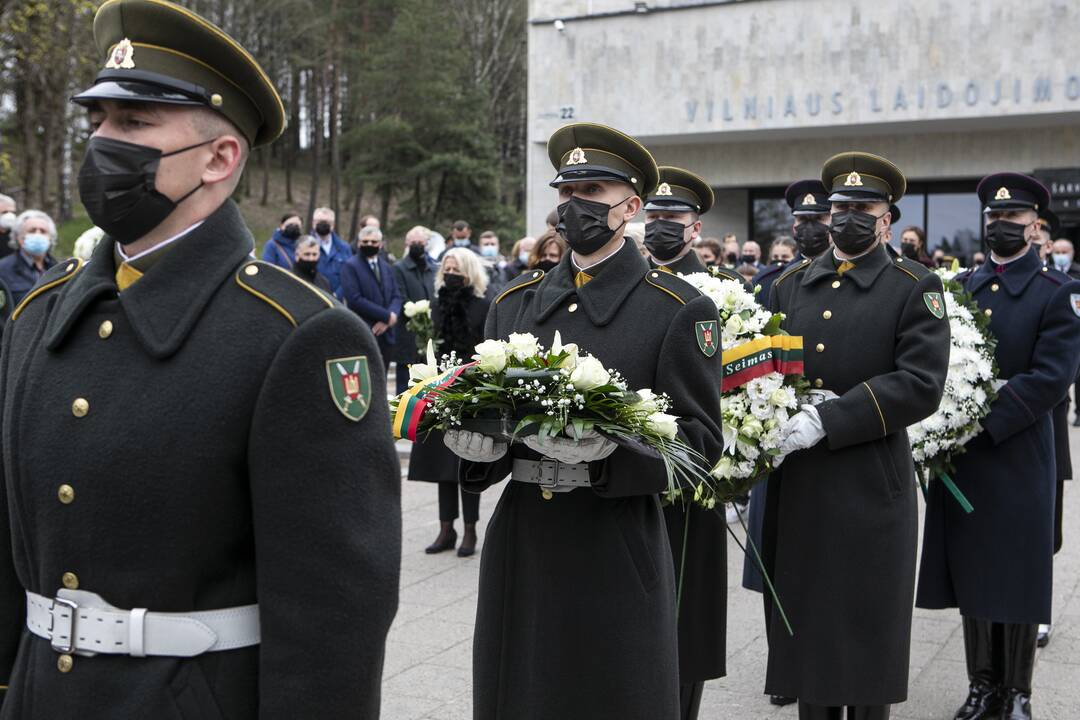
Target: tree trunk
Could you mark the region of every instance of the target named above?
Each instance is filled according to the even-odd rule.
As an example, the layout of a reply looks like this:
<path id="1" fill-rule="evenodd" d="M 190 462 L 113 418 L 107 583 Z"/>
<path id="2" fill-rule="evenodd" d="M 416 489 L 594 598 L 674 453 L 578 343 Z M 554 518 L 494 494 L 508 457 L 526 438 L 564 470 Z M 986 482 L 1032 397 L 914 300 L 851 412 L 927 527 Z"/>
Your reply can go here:
<path id="1" fill-rule="evenodd" d="M 350 241 L 358 236 L 359 226 L 359 221 L 364 191 L 364 186 L 363 182 L 359 182 L 354 198 L 350 226 Z"/>
<path id="2" fill-rule="evenodd" d="M 271 160 L 270 146 L 265 146 L 261 148 L 262 158 L 262 183 L 260 205 L 264 207 L 268 204 L 269 195 Z"/>
<path id="3" fill-rule="evenodd" d="M 341 175 L 341 156 L 339 144 L 340 84 L 340 24 L 338 20 L 339 0 L 333 0 L 331 4 L 331 25 L 330 48 L 331 56 L 328 70 L 331 74 L 329 92 L 329 149 L 331 170 L 330 185 L 330 206 L 336 214 L 340 211 L 339 199 Z"/>
<path id="4" fill-rule="evenodd" d="M 294 60 L 291 64 L 290 83 L 290 112 L 288 134 L 285 145 L 284 160 L 286 191 L 286 202 L 290 204 L 294 203 L 292 177 L 293 166 L 297 159 L 299 150 L 301 90 L 300 68 Z"/>
<path id="5" fill-rule="evenodd" d="M 309 225 L 315 209 L 320 206 L 318 199 L 323 141 L 323 106 L 322 101 L 323 81 L 322 74 L 314 68 L 311 72 L 311 94 L 312 140 L 311 144 L 312 160 L 312 167 L 307 218 Z"/>
<path id="6" fill-rule="evenodd" d="M 380 222 L 383 227 L 387 227 L 389 218 L 389 209 L 392 198 L 393 190 L 391 185 L 384 185 L 381 189 L 381 199 Z"/>

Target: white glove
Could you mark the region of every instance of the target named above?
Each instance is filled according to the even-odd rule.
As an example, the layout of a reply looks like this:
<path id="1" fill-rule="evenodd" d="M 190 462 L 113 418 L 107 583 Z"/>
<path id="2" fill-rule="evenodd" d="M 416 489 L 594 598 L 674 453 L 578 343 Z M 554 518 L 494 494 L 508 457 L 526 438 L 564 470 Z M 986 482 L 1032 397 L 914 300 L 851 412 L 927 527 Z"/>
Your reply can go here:
<path id="1" fill-rule="evenodd" d="M 815 389 L 808 392 L 809 399 L 808 397 L 809 404 L 815 407 L 827 401 L 840 398 L 837 394 L 829 390 L 819 390 Z"/>
<path id="2" fill-rule="evenodd" d="M 992 387 L 995 392 L 998 392 L 1006 385 L 1008 381 L 1004 379 L 996 378 L 992 380 Z"/>
<path id="3" fill-rule="evenodd" d="M 807 449 L 814 446 L 824 438 L 826 434 L 819 415 L 814 405 L 805 404 L 800 411 L 789 419 L 786 429 L 788 433 L 780 445 L 781 454 L 786 456 L 796 451 Z"/>
<path id="4" fill-rule="evenodd" d="M 550 458 L 566 464 L 574 464 L 590 462 L 605 459 L 617 449 L 617 445 L 612 441 L 600 435 L 594 431 L 585 431 L 580 441 L 571 438 L 557 437 L 542 437 L 538 435 L 532 435 L 524 438 L 525 445 L 536 452 Z"/>
<path id="5" fill-rule="evenodd" d="M 504 441 L 479 433 L 461 430 L 448 430 L 444 437 L 444 444 L 455 454 L 467 461 L 481 463 L 488 463 L 497 461 L 507 453 L 508 444 Z"/>

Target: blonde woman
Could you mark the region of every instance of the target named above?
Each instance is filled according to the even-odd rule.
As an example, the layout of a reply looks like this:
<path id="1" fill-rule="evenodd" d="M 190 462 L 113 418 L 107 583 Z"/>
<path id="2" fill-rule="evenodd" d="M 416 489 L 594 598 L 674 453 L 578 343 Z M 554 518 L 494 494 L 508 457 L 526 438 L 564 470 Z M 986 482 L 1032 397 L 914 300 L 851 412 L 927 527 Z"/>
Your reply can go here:
<path id="1" fill-rule="evenodd" d="M 432 308 L 433 327 L 439 342 L 438 355 L 454 353 L 459 360 L 471 358 L 475 345 L 483 340 L 485 322 L 490 302 L 487 298 L 488 276 L 480 258 L 468 248 L 451 248 L 444 255 L 435 279 L 436 298 Z M 434 543 L 425 549 L 428 554 L 440 553 L 454 548 L 457 542 L 457 533 L 453 526 L 459 515 L 458 498 L 460 493 L 462 512 L 464 516 L 464 535 L 457 553 L 460 558 L 475 554 L 477 542 L 476 524 L 479 516 L 479 495 L 460 491 L 458 481 L 458 458 L 445 447 L 441 433 L 433 433 L 413 445 L 409 463 L 408 480 L 438 483 L 440 532 Z"/>

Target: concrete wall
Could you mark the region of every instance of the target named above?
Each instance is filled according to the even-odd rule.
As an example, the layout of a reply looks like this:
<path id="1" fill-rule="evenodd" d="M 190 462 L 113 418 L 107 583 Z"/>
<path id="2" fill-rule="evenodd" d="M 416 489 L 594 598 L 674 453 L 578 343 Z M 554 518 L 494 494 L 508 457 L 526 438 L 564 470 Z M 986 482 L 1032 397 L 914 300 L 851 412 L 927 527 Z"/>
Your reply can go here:
<path id="1" fill-rule="evenodd" d="M 568 121 L 589 120 L 613 125 L 643 140 L 663 163 L 679 164 L 702 174 L 718 187 L 777 185 L 817 174 L 821 161 L 834 152 L 858 148 L 885 154 L 915 179 L 970 177 L 997 170 L 1080 165 L 1080 45 L 1074 38 L 1080 23 L 1080 3 L 1067 0 L 898 0 L 881 4 L 850 0 L 752 0 L 686 9 L 598 17 L 594 14 L 633 10 L 633 0 L 533 0 L 529 31 L 529 226 L 540 225 L 554 195 L 546 185 L 553 174 L 542 146 L 552 131 Z M 555 30 L 552 18 L 563 18 L 564 31 Z M 688 3 L 648 2 L 650 8 Z"/>

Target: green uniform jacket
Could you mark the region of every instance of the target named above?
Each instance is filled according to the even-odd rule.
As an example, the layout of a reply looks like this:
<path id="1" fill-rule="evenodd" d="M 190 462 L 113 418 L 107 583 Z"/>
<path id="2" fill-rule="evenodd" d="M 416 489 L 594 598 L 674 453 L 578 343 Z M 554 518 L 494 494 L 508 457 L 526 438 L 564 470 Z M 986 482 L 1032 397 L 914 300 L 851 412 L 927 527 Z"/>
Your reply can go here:
<path id="1" fill-rule="evenodd" d="M 7 325 L 0 364 L 3 466 L 0 517 L 0 683 L 9 684 L 1 715 L 4 720 L 180 718 L 187 720 L 378 718 L 385 637 L 396 610 L 400 555 L 400 478 L 390 432 L 383 367 L 374 339 L 360 319 L 287 271 L 251 259 L 252 240 L 235 205 L 228 202 L 173 247 L 118 299 L 111 238 L 104 239 L 87 266 L 69 259 L 45 276 Z M 62 673 L 49 641 L 29 634 L 24 623 L 24 589 L 54 597 L 65 579 L 121 608 L 184 613 L 259 603 L 262 645 L 182 659 L 169 657 L 75 656 L 70 672 Z M 334 359 L 347 358 L 359 375 L 359 399 L 368 402 L 367 414 L 350 407 L 351 420 L 332 397 Z"/>

